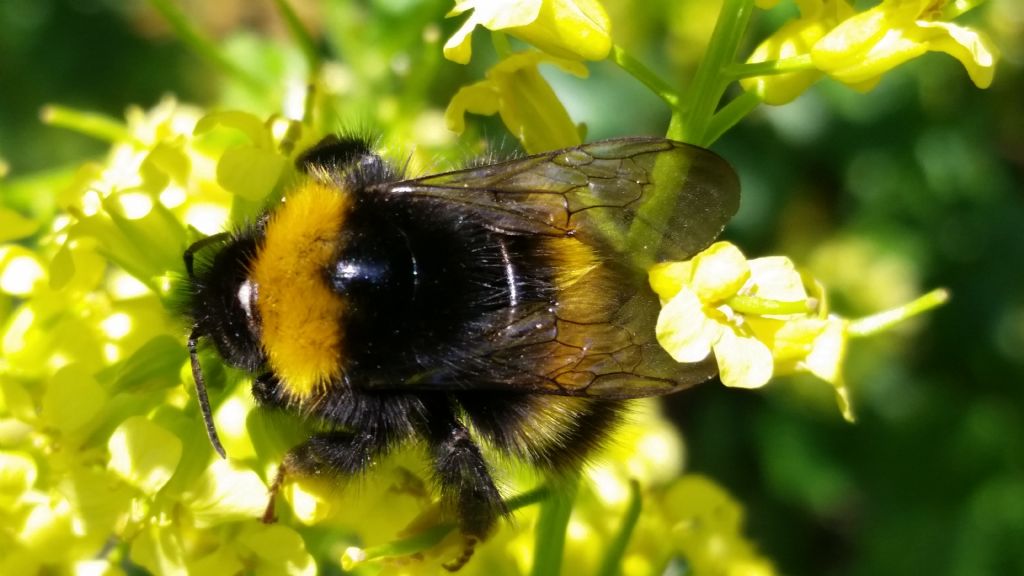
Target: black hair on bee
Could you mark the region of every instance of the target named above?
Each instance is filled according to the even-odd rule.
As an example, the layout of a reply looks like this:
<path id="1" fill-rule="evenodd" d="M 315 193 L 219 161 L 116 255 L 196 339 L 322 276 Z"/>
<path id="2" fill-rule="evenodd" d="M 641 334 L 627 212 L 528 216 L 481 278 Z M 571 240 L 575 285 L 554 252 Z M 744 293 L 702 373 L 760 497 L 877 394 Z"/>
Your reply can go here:
<path id="1" fill-rule="evenodd" d="M 297 166 L 308 177 L 248 227 L 200 240 L 186 250 L 188 345 L 201 410 L 213 447 L 224 456 L 212 419 L 197 350 L 201 338 L 213 345 L 225 363 L 253 374 L 252 391 L 257 403 L 318 421 L 321 430 L 286 454 L 274 482 L 266 519 L 274 518 L 273 495 L 288 477 L 305 475 L 354 476 L 399 446 L 417 439 L 426 442 L 444 508 L 455 516 L 470 543 L 485 537 L 508 510 L 476 438 L 499 452 L 555 475 L 578 469 L 616 426 L 627 399 L 672 393 L 716 376 L 714 359 L 686 365 L 674 362 L 656 342 L 654 329 L 660 303 L 647 284 L 645 266 L 629 253 L 623 238 L 640 227 L 658 242 L 658 259 L 686 259 L 712 243 L 738 207 L 739 183 L 729 164 L 707 150 L 655 137 L 617 139 L 420 178 L 405 179 L 362 138 L 330 136 L 298 157 Z M 643 209 L 655 192 L 674 200 L 657 211 Z"/>

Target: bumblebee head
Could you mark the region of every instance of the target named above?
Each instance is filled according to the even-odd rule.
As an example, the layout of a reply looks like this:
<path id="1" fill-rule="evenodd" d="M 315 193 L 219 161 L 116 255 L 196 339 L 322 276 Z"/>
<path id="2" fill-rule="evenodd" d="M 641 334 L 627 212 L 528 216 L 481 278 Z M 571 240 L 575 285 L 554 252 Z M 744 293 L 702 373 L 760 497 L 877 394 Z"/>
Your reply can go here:
<path id="1" fill-rule="evenodd" d="M 260 319 L 257 307 L 258 287 L 249 279 L 249 265 L 256 251 L 257 242 L 253 235 L 221 233 L 202 239 L 190 246 L 183 255 L 188 278 L 187 282 L 186 311 L 193 324 L 188 343 L 192 371 L 201 408 L 211 442 L 221 457 L 225 455 L 214 427 L 197 350 L 199 339 L 204 338 L 215 346 L 222 359 L 231 366 L 254 372 L 266 361 L 260 343 Z M 197 270 L 195 264 L 197 254 L 200 265 Z"/>
<path id="2" fill-rule="evenodd" d="M 260 320 L 257 306 L 258 288 L 249 278 L 249 266 L 256 249 L 255 239 L 219 234 L 204 239 L 192 245 L 185 253 L 186 266 L 189 276 L 189 315 L 193 323 L 193 331 L 197 336 L 206 338 L 213 343 L 221 357 L 230 365 L 251 372 L 256 370 L 265 362 L 259 340 L 260 332 Z M 193 268 L 194 255 L 207 248 L 213 253 L 211 258 L 204 258 L 203 266 L 198 271 Z M 221 244 L 218 251 L 211 244 Z"/>

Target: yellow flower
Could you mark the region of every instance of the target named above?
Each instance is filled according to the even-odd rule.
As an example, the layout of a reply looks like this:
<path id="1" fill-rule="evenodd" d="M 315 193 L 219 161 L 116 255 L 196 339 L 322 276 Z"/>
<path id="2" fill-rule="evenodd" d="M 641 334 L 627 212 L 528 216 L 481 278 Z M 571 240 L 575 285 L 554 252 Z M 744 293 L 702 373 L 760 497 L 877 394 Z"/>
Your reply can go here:
<path id="1" fill-rule="evenodd" d="M 513 54 L 500 62 L 487 72 L 485 80 L 461 88 L 452 99 L 445 113 L 446 122 L 450 130 L 461 134 L 465 127 L 465 112 L 484 115 L 500 114 L 503 122 L 528 152 L 533 153 L 581 144 L 579 132 L 551 87 L 539 72 L 537 65 L 542 62 L 552 63 L 571 73 L 581 77 L 587 74 L 586 68 L 579 62 L 557 58 L 534 51 Z"/>
<path id="2" fill-rule="evenodd" d="M 732 576 L 773 576 L 776 572 L 770 561 L 759 555 L 754 544 L 743 536 L 745 519 L 742 507 L 728 492 L 708 478 L 697 474 L 687 474 L 674 481 L 656 496 L 655 505 L 662 521 L 663 539 L 669 540 L 676 552 L 685 557 L 692 574 L 722 574 Z"/>
<path id="3" fill-rule="evenodd" d="M 717 242 L 688 262 L 668 262 L 655 265 L 649 271 L 649 282 L 662 301 L 662 308 L 656 324 L 656 335 L 661 346 L 678 362 L 698 362 L 714 351 L 722 383 L 732 387 L 755 388 L 763 386 L 772 376 L 802 372 L 809 373 L 833 386 L 840 410 L 847 421 L 854 421 L 850 397 L 842 373 L 849 339 L 876 334 L 947 301 L 949 293 L 942 289 L 934 290 L 904 305 L 852 321 L 828 312 L 825 291 L 819 282 L 804 279 L 789 259 L 784 257 L 765 257 L 747 261 L 741 252 L 729 242 Z"/>
<path id="4" fill-rule="evenodd" d="M 772 358 L 769 348 L 752 335 L 741 314 L 737 314 L 726 302 L 730 298 L 755 286 L 759 278 L 753 277 L 751 265 L 734 245 L 720 241 L 696 256 L 691 262 L 658 264 L 650 272 L 651 284 L 664 303 L 656 325 L 658 342 L 679 362 L 698 362 L 714 351 L 723 384 L 733 387 L 758 388 L 767 383 L 772 375 Z"/>
<path id="5" fill-rule="evenodd" d="M 659 264 L 650 270 L 650 283 L 664 303 L 656 328 L 659 343 L 679 362 L 697 362 L 714 350 L 723 384 L 733 387 L 754 388 L 764 386 L 773 375 L 808 372 L 835 386 L 843 416 L 853 420 L 841 372 L 848 340 L 847 321 L 836 316 L 819 316 L 811 313 L 810 300 L 804 282 L 791 260 L 784 257 L 766 257 L 747 261 L 739 249 L 727 242 L 718 242 L 688 262 Z"/>
<path id="6" fill-rule="evenodd" d="M 745 90 L 755 92 L 768 104 L 779 105 L 793 100 L 825 74 L 857 89 L 866 90 L 873 88 L 883 74 L 901 64 L 930 51 L 946 52 L 962 62 L 975 85 L 986 89 L 991 83 L 997 58 L 996 48 L 981 32 L 938 19 L 948 12 L 945 0 L 885 0 L 874 8 L 855 14 L 848 0 L 797 0 L 802 17 L 786 24 L 757 47 L 748 60 L 749 64 L 778 61 L 798 64 L 799 70 L 743 79 L 741 83 Z"/>
<path id="7" fill-rule="evenodd" d="M 473 9 L 472 14 L 444 46 L 444 56 L 450 60 L 463 64 L 468 63 L 471 57 L 471 34 L 477 25 L 496 31 L 502 31 L 518 38 L 556 57 L 574 60 L 599 60 L 606 57 L 611 48 L 610 21 L 606 12 L 597 0 L 456 0 L 455 6 L 448 16 L 454 16 Z"/>
<path id="8" fill-rule="evenodd" d="M 846 0 L 799 0 L 801 17 L 786 24 L 757 47 L 749 58 L 747 63 L 757 63 L 794 58 L 807 55 L 815 44 L 840 22 L 853 14 L 853 10 Z M 781 105 L 795 99 L 822 76 L 822 71 L 810 69 L 786 73 L 748 78 L 741 81 L 743 89 L 757 93 L 766 104 Z"/>
<path id="9" fill-rule="evenodd" d="M 804 372 L 809 373 L 833 386 L 841 413 L 846 420 L 852 422 L 854 418 L 848 390 L 842 375 L 842 368 L 850 335 L 848 329 L 849 321 L 836 315 L 822 317 L 796 315 L 787 317 L 777 317 L 751 316 L 747 318 L 748 324 L 759 339 L 769 347 L 774 361 L 774 375 L 783 375 Z"/>
<path id="10" fill-rule="evenodd" d="M 944 52 L 959 60 L 965 67 L 973 82 L 982 89 L 991 85 L 998 53 L 991 41 L 982 33 L 963 26 L 937 20 L 942 13 L 947 2 L 943 0 L 884 0 L 880 5 L 845 20 L 817 42 L 810 53 L 815 67 L 840 81 L 858 88 L 870 89 L 878 81 L 881 75 L 899 65 L 930 51 Z"/>
<path id="11" fill-rule="evenodd" d="M 836 387 L 844 417 L 852 419 L 841 372 L 848 338 L 847 321 L 838 317 L 812 315 L 809 297 L 804 282 L 791 260 L 784 257 L 766 257 L 747 261 L 738 249 L 728 242 L 718 242 L 688 262 L 676 262 L 656 265 L 650 272 L 651 285 L 664 303 L 656 328 L 659 343 L 679 362 L 697 362 L 714 350 L 722 381 L 727 387 L 760 388 L 774 375 L 807 371 Z"/>

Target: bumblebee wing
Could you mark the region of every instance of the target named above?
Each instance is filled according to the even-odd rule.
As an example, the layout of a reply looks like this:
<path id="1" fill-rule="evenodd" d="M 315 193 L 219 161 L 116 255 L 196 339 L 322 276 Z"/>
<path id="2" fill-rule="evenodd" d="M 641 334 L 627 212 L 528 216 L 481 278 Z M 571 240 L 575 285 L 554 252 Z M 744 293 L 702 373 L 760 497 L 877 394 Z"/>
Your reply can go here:
<path id="1" fill-rule="evenodd" d="M 705 149 L 661 138 L 626 138 L 601 141 L 576 147 L 387 185 L 388 193 L 413 195 L 457 203 L 480 212 L 496 228 L 510 232 L 572 237 L 617 253 L 636 252 L 636 246 L 654 242 L 660 245 L 652 252 L 657 260 L 685 260 L 709 245 L 720 233 L 739 206 L 739 180 L 727 161 Z M 663 188 L 655 198 L 655 187 Z"/>
<path id="2" fill-rule="evenodd" d="M 475 168 L 383 185 L 377 190 L 483 223 L 498 235 L 540 237 L 538 251 L 550 258 L 557 277 L 553 297 L 546 301 L 525 302 L 486 315 L 477 322 L 464 345 L 440 367 L 428 362 L 429 372 L 407 383 L 409 387 L 439 389 L 505 389 L 563 395 L 620 398 L 651 396 L 672 392 L 708 380 L 718 372 L 713 358 L 685 365 L 674 361 L 657 343 L 654 328 L 661 305 L 647 284 L 645 262 L 636 262 L 637 249 L 626 238 L 660 244 L 649 252 L 659 259 L 686 259 L 712 243 L 739 206 L 739 180 L 727 162 L 708 150 L 664 139 L 633 138 L 609 140 Z"/>
<path id="3" fill-rule="evenodd" d="M 600 301 L 583 294 L 614 278 L 605 270 L 595 270 L 568 294 L 563 294 L 557 307 L 521 307 L 509 323 L 497 318 L 492 328 L 465 357 L 440 378 L 445 387 L 466 387 L 490 389 L 510 389 L 548 394 L 619 399 L 655 396 L 675 392 L 712 379 L 719 372 L 713 355 L 698 363 L 677 363 L 656 342 L 654 327 L 659 309 L 657 300 L 637 287 L 603 286 L 611 292 L 596 293 Z"/>

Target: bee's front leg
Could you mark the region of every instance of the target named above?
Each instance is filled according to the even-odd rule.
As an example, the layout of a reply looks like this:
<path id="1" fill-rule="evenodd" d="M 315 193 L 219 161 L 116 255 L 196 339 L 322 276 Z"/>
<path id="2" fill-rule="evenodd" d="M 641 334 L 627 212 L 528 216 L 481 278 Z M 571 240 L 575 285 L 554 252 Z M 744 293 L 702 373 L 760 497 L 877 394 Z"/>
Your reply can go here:
<path id="1" fill-rule="evenodd" d="M 296 476 L 301 477 L 311 477 L 324 476 L 346 479 L 362 472 L 386 452 L 389 447 L 385 438 L 371 432 L 332 432 L 312 435 L 306 442 L 291 449 L 285 456 L 270 487 L 268 504 L 262 519 L 264 523 L 276 522 L 275 505 L 276 497 L 287 478 Z"/>

